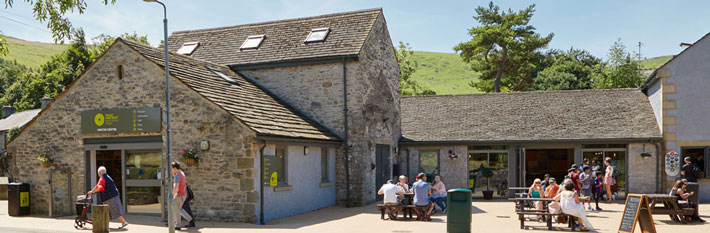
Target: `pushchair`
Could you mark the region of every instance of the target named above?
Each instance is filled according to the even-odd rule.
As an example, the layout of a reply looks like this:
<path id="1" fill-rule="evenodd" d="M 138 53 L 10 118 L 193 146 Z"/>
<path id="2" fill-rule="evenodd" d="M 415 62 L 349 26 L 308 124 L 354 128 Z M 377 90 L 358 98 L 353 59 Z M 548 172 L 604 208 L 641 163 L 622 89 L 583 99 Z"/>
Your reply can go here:
<path id="1" fill-rule="evenodd" d="M 90 206 L 91 208 L 92 201 L 91 196 L 85 195 L 79 195 L 75 204 L 76 206 L 76 210 L 77 216 L 75 219 L 74 225 L 75 229 L 79 230 L 83 229 L 86 224 L 92 224 L 92 220 L 88 218 L 88 213 Z"/>

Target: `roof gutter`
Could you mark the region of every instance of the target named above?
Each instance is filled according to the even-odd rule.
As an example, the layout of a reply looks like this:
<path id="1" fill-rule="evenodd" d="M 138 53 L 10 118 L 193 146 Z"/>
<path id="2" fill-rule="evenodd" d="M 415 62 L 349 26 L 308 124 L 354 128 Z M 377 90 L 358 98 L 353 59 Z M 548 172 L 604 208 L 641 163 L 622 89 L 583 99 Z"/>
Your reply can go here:
<path id="1" fill-rule="evenodd" d="M 497 144 L 520 143 L 534 143 L 557 142 L 612 142 L 616 141 L 635 142 L 646 142 L 650 140 L 662 140 L 661 136 L 656 137 L 640 138 L 610 138 L 588 139 L 552 139 L 530 140 L 466 140 L 432 141 L 402 141 L 401 144 L 409 146 L 422 145 L 449 145 L 472 144 Z"/>
<path id="2" fill-rule="evenodd" d="M 312 65 L 334 63 L 339 63 L 343 61 L 359 61 L 359 54 L 352 54 L 350 55 L 342 55 L 330 56 L 316 57 L 296 59 L 292 59 L 275 61 L 243 64 L 228 65 L 233 71 L 245 70 L 266 69 L 271 68 L 290 67 L 297 66 Z"/>
<path id="3" fill-rule="evenodd" d="M 342 143 L 341 141 L 329 140 L 308 139 L 298 138 L 281 137 L 275 136 L 256 136 L 256 140 L 266 144 L 267 140 L 269 144 L 283 144 L 294 145 L 313 146 L 326 147 L 331 148 L 335 148 L 339 147 Z"/>

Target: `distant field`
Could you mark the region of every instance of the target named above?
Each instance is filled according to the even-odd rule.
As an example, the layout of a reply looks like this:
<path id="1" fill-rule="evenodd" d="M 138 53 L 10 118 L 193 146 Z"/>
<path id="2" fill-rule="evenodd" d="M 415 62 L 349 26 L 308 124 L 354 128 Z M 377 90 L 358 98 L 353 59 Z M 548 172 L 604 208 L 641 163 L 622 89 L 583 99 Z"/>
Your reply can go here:
<path id="1" fill-rule="evenodd" d="M 669 55 L 670 56 L 663 56 L 655 57 L 647 59 L 641 61 L 640 64 L 641 69 L 656 69 L 660 67 L 660 66 L 664 64 L 671 59 L 672 59 L 673 56 Z"/>
<path id="2" fill-rule="evenodd" d="M 38 68 L 49 60 L 53 56 L 65 50 L 69 46 L 51 43 L 33 42 L 23 40 L 6 36 L 5 38 L 8 42 L 9 53 L 5 56 L 0 58 L 9 61 L 16 60 L 18 64 L 23 64 L 32 68 Z"/>
<path id="3" fill-rule="evenodd" d="M 471 70 L 470 66 L 462 61 L 459 55 L 452 53 L 424 52 L 420 51 L 415 51 L 413 59 L 418 62 L 419 67 L 412 77 L 420 83 L 420 84 L 433 90 L 438 94 L 460 94 L 479 93 L 480 91 L 469 86 L 469 83 L 477 78 L 479 74 Z"/>

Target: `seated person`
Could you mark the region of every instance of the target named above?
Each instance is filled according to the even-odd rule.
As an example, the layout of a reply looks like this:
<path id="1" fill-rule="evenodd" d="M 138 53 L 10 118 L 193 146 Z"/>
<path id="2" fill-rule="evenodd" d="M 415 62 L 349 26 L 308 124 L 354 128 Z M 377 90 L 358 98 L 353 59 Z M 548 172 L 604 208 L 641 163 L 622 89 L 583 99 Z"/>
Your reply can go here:
<path id="1" fill-rule="evenodd" d="M 533 183 L 529 189 L 528 193 L 530 198 L 542 198 L 543 191 L 542 188 L 541 180 L 538 178 L 536 178 Z M 543 205 L 542 201 L 535 201 L 533 202 L 535 210 L 536 209 L 541 210 L 543 209 Z M 540 215 L 539 217 L 538 215 L 538 221 L 544 221 L 544 217 Z"/>
<path id="2" fill-rule="evenodd" d="M 434 207 L 428 198 L 430 198 L 429 194 L 431 191 L 431 187 L 426 181 L 426 174 L 420 173 L 417 177 L 417 181 L 412 185 L 412 189 L 414 193 L 414 204 L 416 207 L 414 208 L 417 215 L 417 220 L 431 221 L 430 215 Z"/>
<path id="3" fill-rule="evenodd" d="M 388 215 L 391 220 L 396 220 L 397 212 L 402 208 L 398 205 L 397 196 L 402 196 L 403 192 L 401 188 L 395 185 L 393 180 L 388 180 L 387 183 L 382 186 L 378 192 L 379 195 L 384 195 L 383 202 L 384 200 L 385 207 Z"/>
<path id="4" fill-rule="evenodd" d="M 589 200 L 589 197 L 580 198 L 578 194 L 575 190 L 575 186 L 574 182 L 564 183 L 564 191 L 561 192 L 555 197 L 555 201 L 559 202 L 561 209 L 564 214 L 570 215 L 581 219 L 580 226 L 583 230 L 589 230 L 594 228 L 587 218 L 584 206 L 580 203 L 584 199 Z"/>
<path id="5" fill-rule="evenodd" d="M 556 180 L 554 177 L 550 177 L 548 181 L 549 184 L 545 190 L 545 198 L 554 198 L 556 197 L 559 190 L 560 190 L 560 186 L 556 184 Z"/>
<path id="6" fill-rule="evenodd" d="M 683 179 L 678 181 L 677 181 L 673 188 L 675 190 L 675 194 L 678 198 L 679 204 L 681 208 L 694 208 L 695 210 L 694 215 L 685 216 L 685 218 L 691 222 L 706 222 L 699 217 L 697 203 L 694 203 L 687 199 L 695 193 L 693 192 L 687 192 L 686 187 L 687 189 L 688 181 L 689 180 Z M 687 204 L 684 203 L 687 202 Z"/>
<path id="7" fill-rule="evenodd" d="M 432 194 L 430 200 L 431 201 L 435 203 L 441 208 L 442 212 L 442 213 L 446 213 L 446 207 L 444 203 L 446 202 L 446 197 L 447 195 L 446 188 L 439 175 L 435 175 L 434 181 L 432 189 Z"/>

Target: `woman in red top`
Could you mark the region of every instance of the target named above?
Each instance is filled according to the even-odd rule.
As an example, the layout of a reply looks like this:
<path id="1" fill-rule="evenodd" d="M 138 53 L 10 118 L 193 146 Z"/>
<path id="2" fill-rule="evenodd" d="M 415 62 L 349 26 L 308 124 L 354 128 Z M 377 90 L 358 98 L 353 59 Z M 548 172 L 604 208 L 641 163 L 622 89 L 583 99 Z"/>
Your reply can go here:
<path id="1" fill-rule="evenodd" d="M 113 180 L 106 172 L 106 168 L 103 166 L 99 167 L 97 172 L 100 178 L 96 186 L 92 190 L 87 193 L 89 197 L 94 193 L 98 193 L 101 198 L 101 202 L 109 204 L 109 211 L 111 219 L 119 218 L 122 224 L 122 226 L 118 229 L 124 229 L 128 224 L 123 215 L 125 214 L 121 203 L 120 196 L 119 192 Z"/>

